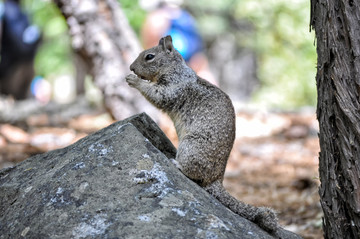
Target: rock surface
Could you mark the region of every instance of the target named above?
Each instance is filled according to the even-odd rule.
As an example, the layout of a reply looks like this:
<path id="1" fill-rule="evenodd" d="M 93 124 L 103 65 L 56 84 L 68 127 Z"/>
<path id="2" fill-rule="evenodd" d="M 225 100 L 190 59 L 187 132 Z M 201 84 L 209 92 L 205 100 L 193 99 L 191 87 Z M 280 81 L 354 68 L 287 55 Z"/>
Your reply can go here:
<path id="1" fill-rule="evenodd" d="M 288 239 L 301 237 L 281 229 L 274 235 L 270 235 L 254 224 L 231 212 L 205 191 L 186 177 L 172 165 L 168 158 L 175 157 L 176 149 L 152 120 L 145 114 L 140 114 L 123 121 L 115 123 L 83 139 L 68 147 L 32 157 L 13 167 L 0 171 L 0 238 L 245 238 L 284 238 Z"/>

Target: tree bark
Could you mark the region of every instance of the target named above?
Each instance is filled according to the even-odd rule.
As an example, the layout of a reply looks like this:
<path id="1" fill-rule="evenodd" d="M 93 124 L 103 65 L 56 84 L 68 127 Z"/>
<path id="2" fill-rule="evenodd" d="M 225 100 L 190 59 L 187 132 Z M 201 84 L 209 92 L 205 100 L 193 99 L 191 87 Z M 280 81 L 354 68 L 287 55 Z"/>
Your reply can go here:
<path id="1" fill-rule="evenodd" d="M 89 73 L 93 78 L 95 84 L 103 93 L 106 108 L 111 112 L 115 119 L 120 120 L 137 113 L 145 111 L 154 118 L 154 109 L 144 98 L 139 96 L 139 93 L 129 87 L 126 83 L 124 79 L 129 72 L 129 66 L 139 53 L 141 49 L 138 39 L 129 25 L 127 20 L 120 7 L 119 3 L 115 0 L 53 0 L 57 5 L 66 19 L 69 27 L 69 31 L 72 41 L 72 47 L 78 60 L 82 60 Z"/>
<path id="2" fill-rule="evenodd" d="M 319 171 L 321 184 L 319 190 L 321 204 L 324 212 L 323 222 L 324 238 L 360 238 L 360 102 L 360 4 L 359 0 L 311 0 L 311 27 L 315 30 L 316 36 L 318 61 L 316 78 L 318 97 L 317 112 L 320 128 L 320 140 Z"/>

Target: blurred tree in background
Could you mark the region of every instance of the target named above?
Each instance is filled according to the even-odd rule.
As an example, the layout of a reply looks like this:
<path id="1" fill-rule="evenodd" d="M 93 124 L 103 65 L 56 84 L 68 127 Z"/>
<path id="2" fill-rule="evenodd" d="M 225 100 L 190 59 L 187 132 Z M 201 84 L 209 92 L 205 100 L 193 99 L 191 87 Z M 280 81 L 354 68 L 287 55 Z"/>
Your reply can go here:
<path id="1" fill-rule="evenodd" d="M 268 106 L 287 109 L 309 105 L 314 106 L 316 101 L 315 70 L 316 55 L 313 43 L 315 38 L 309 31 L 309 0 L 269 0 L 265 1 L 255 0 L 203 0 L 193 1 L 185 0 L 183 6 L 192 13 L 197 20 L 199 28 L 209 49 L 218 37 L 227 36 L 235 40 L 237 46 L 242 49 L 250 49 L 255 52 L 257 64 L 257 76 L 261 83 L 253 97 L 254 102 Z M 24 0 L 23 5 L 34 21 L 43 30 L 44 40 L 36 59 L 35 67 L 37 74 L 43 76 L 51 82 L 52 78 L 61 75 L 74 75 L 74 69 L 66 23 L 56 6 L 49 0 Z M 140 8 L 137 1 L 131 0 L 119 0 L 122 8 L 134 30 L 139 33 L 147 12 Z"/>

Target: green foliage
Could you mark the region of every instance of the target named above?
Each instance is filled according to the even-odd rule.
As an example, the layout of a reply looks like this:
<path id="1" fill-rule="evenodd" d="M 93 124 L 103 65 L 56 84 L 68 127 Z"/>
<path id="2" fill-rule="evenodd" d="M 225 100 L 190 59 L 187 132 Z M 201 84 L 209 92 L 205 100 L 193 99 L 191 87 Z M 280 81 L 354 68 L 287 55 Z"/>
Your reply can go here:
<path id="1" fill-rule="evenodd" d="M 259 61 L 259 76 L 264 85 L 256 95 L 256 100 L 267 102 L 271 105 L 288 108 L 306 105 L 315 105 L 316 99 L 316 86 L 315 81 L 316 67 L 316 54 L 314 44 L 314 35 L 309 33 L 309 22 L 310 16 L 309 1 L 303 0 L 271 0 L 266 2 L 258 0 L 256 0 L 238 2 L 237 15 L 242 16 L 255 24 L 256 28 L 254 41 L 250 41 L 249 45 L 258 51 Z"/>
<path id="2" fill-rule="evenodd" d="M 144 21 L 146 16 L 146 12 L 139 6 L 138 1 L 130 0 L 118 0 L 121 5 L 121 7 L 125 14 L 130 24 L 136 33 L 139 33 L 142 25 Z"/>
<path id="3" fill-rule="evenodd" d="M 254 100 L 273 107 L 289 108 L 300 107 L 306 105 L 315 105 L 316 99 L 316 86 L 315 82 L 316 66 L 316 54 L 314 44 L 314 33 L 309 33 L 310 5 L 309 0 L 228 0 L 224 1 L 210 0 L 200 0 L 198 1 L 186 1 L 187 6 L 197 15 L 199 26 L 203 33 L 208 38 L 215 37 L 215 35 L 232 33 L 238 40 L 238 44 L 244 47 L 254 49 L 257 54 L 258 60 L 258 77 L 262 83 L 261 87 L 254 96 Z M 252 26 L 250 29 L 243 27 L 238 29 L 234 26 L 234 22 Z"/>
<path id="4" fill-rule="evenodd" d="M 68 35 L 66 21 L 54 3 L 48 1 L 28 0 L 23 1 L 23 6 L 25 10 L 29 15 L 32 23 L 33 23 L 40 27 L 42 31 L 43 37 L 42 43 L 38 51 L 35 61 L 35 66 L 36 74 L 44 77 L 48 79 L 52 78 L 54 76 L 62 74 L 71 74 L 74 70 L 71 53 L 70 44 L 70 40 Z"/>

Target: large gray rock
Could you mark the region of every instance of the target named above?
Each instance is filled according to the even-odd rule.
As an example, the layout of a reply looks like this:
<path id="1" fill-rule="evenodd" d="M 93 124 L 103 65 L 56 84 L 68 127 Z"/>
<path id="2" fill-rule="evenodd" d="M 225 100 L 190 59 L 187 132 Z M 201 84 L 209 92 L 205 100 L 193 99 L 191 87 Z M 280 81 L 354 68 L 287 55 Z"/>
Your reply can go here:
<path id="1" fill-rule="evenodd" d="M 14 167 L 0 171 L 0 238 L 172 238 L 300 238 L 287 231 L 281 230 L 275 235 L 270 235 L 254 224 L 231 212 L 196 184 L 187 178 L 173 166 L 168 157 L 175 157 L 176 150 L 163 133 L 147 115 L 141 114 L 121 122 L 115 123 L 87 137 L 68 147 L 32 157 Z"/>

